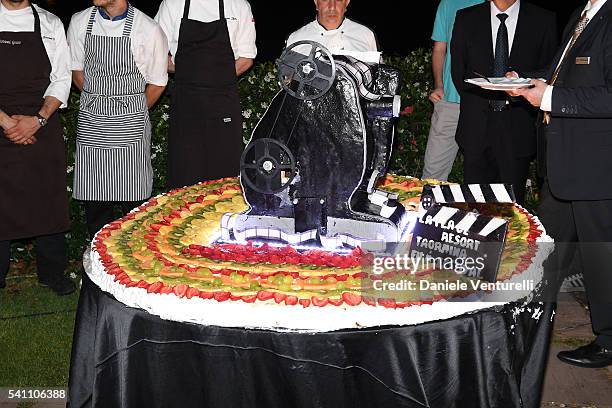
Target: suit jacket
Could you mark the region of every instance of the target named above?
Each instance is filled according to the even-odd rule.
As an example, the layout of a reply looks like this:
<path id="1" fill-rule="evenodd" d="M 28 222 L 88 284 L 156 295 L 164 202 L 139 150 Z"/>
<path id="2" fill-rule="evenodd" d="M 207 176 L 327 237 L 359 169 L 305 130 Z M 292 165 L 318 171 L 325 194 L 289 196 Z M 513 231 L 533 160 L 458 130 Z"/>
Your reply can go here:
<path id="1" fill-rule="evenodd" d="M 499 99 L 506 100 L 507 96 L 504 92 L 487 91 L 464 82 L 465 79 L 476 77 L 475 72 L 488 76 L 493 76 L 494 53 L 493 49 L 490 3 L 488 1 L 459 11 L 456 17 L 451 44 L 452 70 L 452 77 L 461 97 L 461 112 L 456 136 L 456 140 L 463 150 L 478 152 L 483 150 L 487 144 L 487 116 L 490 111 L 489 101 Z M 516 31 L 509 60 L 509 69 L 522 73 L 546 69 L 552 61 L 557 45 L 556 17 L 553 13 L 523 1 L 521 2 Z M 532 156 L 536 150 L 536 133 L 535 126 L 537 111 L 522 99 L 511 100 L 509 128 L 506 137 L 511 137 L 515 148 L 515 156 L 522 157 Z"/>
<path id="2" fill-rule="evenodd" d="M 546 138 L 546 163 L 547 175 L 551 191 L 555 197 L 565 200 L 612 200 L 612 181 L 608 180 L 612 173 L 612 1 L 608 0 L 589 23 L 570 52 L 560 72 L 553 91 L 551 119 L 550 125 L 543 128 Z M 561 46 L 548 72 L 549 79 L 555 70 L 582 11 L 582 8 L 575 12 L 567 26 Z M 588 64 L 578 64 L 587 57 L 591 58 Z"/>

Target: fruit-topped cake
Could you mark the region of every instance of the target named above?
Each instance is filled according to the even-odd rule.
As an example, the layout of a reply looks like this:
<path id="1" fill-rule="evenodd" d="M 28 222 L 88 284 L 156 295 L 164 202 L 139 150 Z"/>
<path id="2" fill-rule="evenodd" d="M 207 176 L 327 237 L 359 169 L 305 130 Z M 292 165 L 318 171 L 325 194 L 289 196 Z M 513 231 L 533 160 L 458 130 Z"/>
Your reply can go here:
<path id="1" fill-rule="evenodd" d="M 413 324 L 428 320 L 434 315 L 441 319 L 483 307 L 472 302 L 458 302 L 449 308 L 446 300 L 470 296 L 470 293 L 441 291 L 420 292 L 401 298 L 378 297 L 371 289 L 374 277 L 367 265 L 372 262 L 369 254 L 359 248 L 338 252 L 250 242 L 246 245 L 218 242 L 220 235 L 220 222 L 224 214 L 241 212 L 247 208 L 237 179 L 225 179 L 176 190 L 150 200 L 123 218 L 108 225 L 96 235 L 86 260 L 88 275 L 99 287 L 129 306 L 139 307 L 167 319 L 216 325 L 318 331 L 386 325 Z M 506 207 L 501 215 L 510 222 L 498 279 L 503 282 L 541 272 L 542 257 L 535 243 L 551 241 L 536 218 L 518 206 Z M 417 208 L 424 181 L 388 174 L 380 186 L 396 195 L 406 209 Z M 408 273 L 400 278 L 411 280 L 444 278 L 440 271 L 428 270 L 414 274 Z"/>

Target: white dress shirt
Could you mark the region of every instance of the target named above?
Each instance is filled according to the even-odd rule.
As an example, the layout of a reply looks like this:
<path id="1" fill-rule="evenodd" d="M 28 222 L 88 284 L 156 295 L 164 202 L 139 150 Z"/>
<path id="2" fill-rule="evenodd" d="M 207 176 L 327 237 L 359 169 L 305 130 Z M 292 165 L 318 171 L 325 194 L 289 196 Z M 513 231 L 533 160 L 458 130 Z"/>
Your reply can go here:
<path id="1" fill-rule="evenodd" d="M 606 2 L 608 0 L 597 0 L 594 4 L 590 1 L 588 1 L 581 15 L 586 11 L 588 20 L 587 25 L 588 25 Z M 552 111 L 552 101 L 554 86 L 548 86 L 545 91 L 543 97 L 540 108 L 543 111 L 548 112 Z M 571 43 L 571 37 L 566 46 L 563 54 L 556 68 L 558 68 L 565 56 Z"/>
<path id="2" fill-rule="evenodd" d="M 509 15 L 505 22 L 507 27 L 508 35 L 509 54 L 511 53 L 517 26 L 520 8 L 520 0 L 518 0 L 505 11 L 500 11 L 496 6 L 494 2 L 490 1 L 491 11 L 492 42 L 493 46 L 493 54 L 495 57 L 495 49 L 499 28 L 501 24 L 501 20 L 496 15 L 503 13 Z"/>
<path id="3" fill-rule="evenodd" d="M 168 81 L 167 65 L 168 57 L 168 49 L 167 40 L 163 31 L 157 23 L 138 9 L 134 9 L 134 22 L 130 37 L 132 41 L 131 47 L 136 65 L 148 83 L 157 86 L 165 86 Z M 71 69 L 75 71 L 82 71 L 84 67 L 85 52 L 84 47 L 87 28 L 93 7 L 89 8 L 73 15 L 68 31 L 68 42 L 70 46 L 71 60 Z M 98 11 L 92 31 L 93 35 L 113 37 L 122 37 L 126 19 L 112 21 L 104 18 Z"/>
<path id="4" fill-rule="evenodd" d="M 51 96 L 62 102 L 62 107 L 66 107 L 69 97 L 71 84 L 70 55 L 63 24 L 60 19 L 51 13 L 35 5 L 34 5 L 40 17 L 41 33 L 43 43 L 51 64 L 50 84 L 46 90 L 44 97 Z M 18 10 L 8 10 L 0 2 L 0 32 L 33 32 L 35 22 L 33 13 L 30 7 Z"/>
<path id="5" fill-rule="evenodd" d="M 288 38 L 286 43 L 287 47 L 299 41 L 308 40 L 318 42 L 324 46 L 333 54 L 347 54 L 368 62 L 378 62 L 380 58 L 375 34 L 368 28 L 347 18 L 345 18 L 341 25 L 336 30 L 328 30 L 319 23 L 316 19 L 312 22 L 304 26 L 291 34 Z"/>
<path id="6" fill-rule="evenodd" d="M 231 44 L 235 59 L 242 58 L 254 59 L 257 55 L 255 21 L 253 17 L 250 5 L 247 0 L 224 0 L 224 8 Z M 169 47 L 173 60 L 178 48 L 180 27 L 185 5 L 185 0 L 163 0 L 155 19 L 165 32 L 169 42 Z M 189 15 L 190 19 L 203 22 L 210 22 L 219 20 L 219 0 L 192 0 Z"/>

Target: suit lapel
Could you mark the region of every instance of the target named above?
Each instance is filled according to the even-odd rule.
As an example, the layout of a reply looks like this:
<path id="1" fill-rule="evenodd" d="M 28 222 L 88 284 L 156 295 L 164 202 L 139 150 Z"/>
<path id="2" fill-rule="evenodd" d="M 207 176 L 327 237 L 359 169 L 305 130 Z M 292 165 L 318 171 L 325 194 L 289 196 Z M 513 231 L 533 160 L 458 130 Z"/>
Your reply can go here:
<path id="1" fill-rule="evenodd" d="M 598 32 L 598 29 L 604 19 L 607 18 L 607 15 L 610 10 L 611 1 L 609 0 L 602 7 L 588 24 L 576 42 L 574 46 L 572 51 L 577 49 L 584 43 L 589 41 L 590 37 L 591 37 Z"/>
<path id="2" fill-rule="evenodd" d="M 493 71 L 494 57 L 492 35 L 491 16 L 491 10 L 489 2 L 485 2 L 481 7 L 481 15 L 479 20 L 486 22 L 483 24 L 479 24 L 477 23 L 479 27 L 482 27 L 482 31 L 477 37 L 483 39 L 482 43 L 484 47 L 484 51 L 483 55 L 485 59 L 489 62 L 489 72 L 485 73 L 489 76 L 491 76 Z"/>
<path id="3" fill-rule="evenodd" d="M 568 65 L 568 64 L 572 63 L 572 60 L 582 45 L 588 43 L 594 35 L 598 33 L 600 27 L 604 20 L 608 18 L 609 13 L 612 9 L 612 0 L 608 0 L 588 24 L 568 54 L 561 72 L 564 72 Z M 565 49 L 571 39 L 575 27 L 582 12 L 582 10 L 580 10 L 577 17 L 569 31 L 560 54 L 555 58 L 555 62 L 550 72 L 549 78 L 551 78 L 555 70 L 559 63 L 562 53 Z"/>
<path id="4" fill-rule="evenodd" d="M 582 13 L 582 8 L 572 15 L 570 19 L 570 25 L 568 25 L 565 31 L 558 51 L 553 60 L 551 64 L 548 72 L 547 79 L 551 79 L 556 69 L 559 64 L 565 50 L 569 43 L 571 39 L 576 25 Z"/>
<path id="5" fill-rule="evenodd" d="M 529 30 L 531 23 L 529 20 L 529 14 L 526 10 L 527 6 L 524 2 L 520 6 L 516 29 L 515 33 L 512 47 L 511 52 L 509 58 L 510 67 L 515 66 L 518 56 L 523 48 L 522 44 L 530 39 Z"/>

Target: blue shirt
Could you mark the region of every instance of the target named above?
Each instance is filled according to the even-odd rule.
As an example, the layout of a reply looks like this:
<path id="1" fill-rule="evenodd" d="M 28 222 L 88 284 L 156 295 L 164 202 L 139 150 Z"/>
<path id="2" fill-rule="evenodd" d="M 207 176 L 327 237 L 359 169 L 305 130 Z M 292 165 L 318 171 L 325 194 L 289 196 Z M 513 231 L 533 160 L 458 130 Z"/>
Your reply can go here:
<path id="1" fill-rule="evenodd" d="M 441 0 L 437 12 L 432 36 L 432 40 L 434 41 L 447 43 L 447 51 L 444 66 L 443 76 L 444 90 L 444 99 L 449 102 L 456 103 L 460 103 L 460 97 L 453 82 L 451 72 L 451 57 L 450 46 L 455 19 L 457 11 L 477 4 L 483 3 L 483 0 Z"/>
<path id="2" fill-rule="evenodd" d="M 102 7 L 98 7 L 98 10 L 101 17 L 107 20 L 116 21 L 122 20 L 126 18 L 127 18 L 129 10 L 129 4 L 128 6 L 125 11 L 125 12 L 120 15 L 116 16 L 112 18 L 106 13 Z"/>

